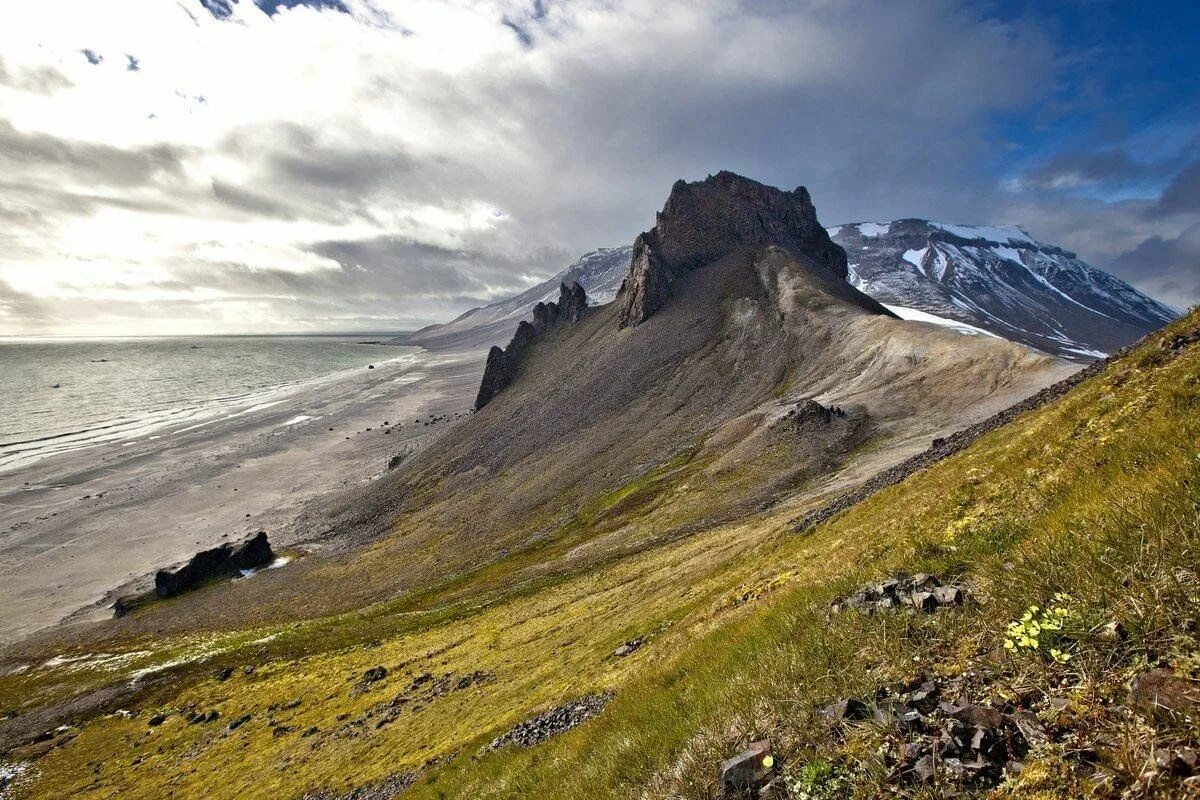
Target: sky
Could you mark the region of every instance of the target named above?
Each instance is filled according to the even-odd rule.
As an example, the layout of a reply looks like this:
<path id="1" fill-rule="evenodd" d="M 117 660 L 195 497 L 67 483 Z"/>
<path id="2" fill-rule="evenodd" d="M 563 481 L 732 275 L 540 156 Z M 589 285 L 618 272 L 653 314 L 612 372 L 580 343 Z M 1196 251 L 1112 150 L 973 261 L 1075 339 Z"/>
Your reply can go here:
<path id="1" fill-rule="evenodd" d="M 124 335 L 412 329 L 524 290 L 593 248 L 626 244 L 651 225 L 673 182 L 729 169 L 777 186 L 808 186 L 823 224 L 919 217 L 964 224 L 1016 224 L 1182 309 L 1200 301 L 1200 16 L 1194 2 L 1125 3 L 1100 0 L 1006 2 L 807 0 L 649 2 L 623 0 L 0 0 L 6 7 L 0 33 L 0 334 Z"/>

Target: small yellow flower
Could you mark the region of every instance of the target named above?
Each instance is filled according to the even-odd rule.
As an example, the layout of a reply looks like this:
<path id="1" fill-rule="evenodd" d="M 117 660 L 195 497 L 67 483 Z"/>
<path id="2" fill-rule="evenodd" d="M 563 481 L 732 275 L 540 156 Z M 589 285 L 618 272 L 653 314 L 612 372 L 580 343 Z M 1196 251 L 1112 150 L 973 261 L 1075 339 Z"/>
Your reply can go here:
<path id="1" fill-rule="evenodd" d="M 763 757 L 761 763 L 764 768 L 770 769 L 774 764 L 774 760 L 773 756 L 768 754 Z"/>

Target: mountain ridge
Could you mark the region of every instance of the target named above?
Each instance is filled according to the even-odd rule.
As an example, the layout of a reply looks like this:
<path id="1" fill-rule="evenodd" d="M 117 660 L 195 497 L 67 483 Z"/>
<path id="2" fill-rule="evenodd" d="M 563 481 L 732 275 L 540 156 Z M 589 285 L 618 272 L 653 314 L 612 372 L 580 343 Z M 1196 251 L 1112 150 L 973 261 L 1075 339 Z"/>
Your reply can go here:
<path id="1" fill-rule="evenodd" d="M 995 334 L 1070 360 L 1087 361 L 1101 358 L 1178 317 L 1178 312 L 1144 295 L 1125 282 L 1080 260 L 1073 251 L 1039 242 L 1020 227 L 955 225 L 911 218 L 885 223 L 849 223 L 830 228 L 832 238 L 847 250 L 851 283 L 883 303 L 901 306 L 979 327 Z"/>

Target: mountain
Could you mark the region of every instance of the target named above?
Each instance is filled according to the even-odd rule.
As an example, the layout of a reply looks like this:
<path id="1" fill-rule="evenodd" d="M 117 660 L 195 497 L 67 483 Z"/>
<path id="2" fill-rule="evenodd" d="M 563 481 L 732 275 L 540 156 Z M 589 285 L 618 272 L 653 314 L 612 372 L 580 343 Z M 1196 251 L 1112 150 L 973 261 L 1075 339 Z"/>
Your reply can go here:
<path id="1" fill-rule="evenodd" d="M 1074 366 L 1007 341 L 901 320 L 847 282 L 844 256 L 818 222 L 814 205 L 803 188 L 785 192 L 727 172 L 699 182 L 676 182 L 653 228 L 639 236 L 618 297 L 607 305 L 584 305 L 557 286 L 560 300 L 503 351 L 480 395 L 486 404 L 445 437 L 372 483 L 352 489 L 328 507 L 329 529 L 376 544 L 333 562 L 310 557 L 293 566 L 288 581 L 264 575 L 244 612 L 282 620 L 300 608 L 343 611 L 535 548 L 539 559 L 520 568 L 543 574 L 709 527 L 853 482 L 924 447 L 929 440 L 987 415 L 1072 372 Z M 703 488 L 704 500 L 674 490 L 683 483 Z M 509 320 L 506 340 L 519 325 Z"/>
<path id="2" fill-rule="evenodd" d="M 290 552 L 287 565 L 148 605 L 92 629 L 73 629 L 0 659 L 0 709 L 16 709 L 0 726 L 0 754 L 10 740 L 36 786 L 30 797 L 282 797 L 289 798 L 420 797 L 709 796 L 717 763 L 737 752 L 728 711 L 752 725 L 777 706 L 802 730 L 818 730 L 810 707 L 792 704 L 798 686 L 883 697 L 872 688 L 838 682 L 870 659 L 919 669 L 904 633 L 936 646 L 919 622 L 867 629 L 887 616 L 843 615 L 832 637 L 819 627 L 788 633 L 789 652 L 750 628 L 775 665 L 749 683 L 737 671 L 755 663 L 760 648 L 739 644 L 739 627 L 797 584 L 818 588 L 777 619 L 824 619 L 832 593 L 879 570 L 931 565 L 956 574 L 991 556 L 1001 564 L 1026 533 L 1016 513 L 1043 513 L 1040 493 L 1080 487 L 1045 447 L 1048 437 L 984 437 L 993 445 L 1035 447 L 1041 469 L 1004 471 L 995 481 L 963 457 L 944 461 L 966 476 L 961 492 L 935 486 L 919 499 L 946 507 L 895 533 L 919 501 L 903 497 L 846 537 L 796 530 L 796 520 L 1049 385 L 1080 371 L 1078 366 L 1008 341 L 902 320 L 849 283 L 845 253 L 829 238 L 804 187 L 785 191 L 725 171 L 698 182 L 675 182 L 652 228 L 638 236 L 614 302 L 588 306 L 582 281 L 556 285 L 558 299 L 538 304 L 500 359 L 480 410 L 452 423 L 397 465 L 321 504 L 321 539 Z M 655 724 L 625 729 L 626 742 L 657 736 L 663 750 L 624 764 L 621 746 L 604 739 L 604 758 L 542 759 L 548 748 L 623 718 L 640 697 L 654 697 Z M 742 704 L 735 693 L 777 687 L 775 706 Z M 1077 435 L 1086 414 L 1053 427 L 1062 442 L 1102 439 Z M 380 394 L 380 416 L 400 419 L 404 396 Z M 610 767 L 620 790 L 605 772 L 591 793 L 563 791 Z M 490 768 L 523 758 L 524 769 L 489 781 Z M 688 790 L 660 784 L 693 763 Z M 846 663 L 822 658 L 826 644 L 849 649 Z M 701 705 L 717 726 L 702 732 L 692 714 Z M 670 689 L 710 678 L 702 696 Z M 982 650 L 956 644 L 938 663 Z M 781 684 L 792 664 L 807 668 L 798 681 Z M 750 739 L 779 729 L 769 716 Z M 704 659 L 687 657 L 693 643 L 705 643 Z M 1089 458 L 1104 475 L 1125 474 Z M 578 732 L 555 737 L 598 713 Z"/>
<path id="3" fill-rule="evenodd" d="M 1074 253 L 1038 242 L 1020 228 L 953 225 L 917 219 L 904 219 L 889 223 L 856 223 L 830 228 L 831 237 L 847 251 L 851 284 L 904 316 L 915 316 L 906 309 L 960 322 L 1071 360 L 1086 361 L 1105 356 L 1176 318 L 1179 314 L 1118 279 L 1081 261 Z"/>
<path id="4" fill-rule="evenodd" d="M 585 289 L 591 304 L 606 304 L 614 299 L 628 270 L 632 246 L 601 248 L 587 253 L 552 277 L 511 298 L 469 310 L 448 323 L 432 325 L 400 338 L 400 342 L 434 348 L 445 347 L 477 347 L 493 345 L 506 341 L 519 321 L 530 317 L 535 306 L 540 302 L 550 302 L 559 295 L 560 286 L 578 283 Z"/>

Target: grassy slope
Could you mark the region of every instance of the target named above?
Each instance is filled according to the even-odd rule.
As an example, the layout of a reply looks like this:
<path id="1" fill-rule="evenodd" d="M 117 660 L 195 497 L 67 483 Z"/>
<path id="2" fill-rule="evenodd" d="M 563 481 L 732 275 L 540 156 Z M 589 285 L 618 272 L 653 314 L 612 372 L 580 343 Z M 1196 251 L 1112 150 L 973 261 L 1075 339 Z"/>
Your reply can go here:
<path id="1" fill-rule="evenodd" d="M 1010 682 L 1064 681 L 1085 715 L 1090 696 L 1114 689 L 1150 650 L 1168 654 L 1182 669 L 1199 662 L 1193 637 L 1178 635 L 1178 620 L 1197 616 L 1195 556 L 1200 384 L 1200 349 L 1194 345 L 1169 358 L 1153 343 L 1048 409 L 1043 409 L 800 537 L 785 533 L 794 508 L 645 547 L 592 569 L 512 585 L 501 566 L 485 576 L 496 591 L 450 605 L 410 598 L 336 618 L 202 641 L 149 642 L 146 654 L 107 664 L 82 662 L 0 678 L 0 708 L 127 676 L 132 669 L 219 650 L 214 659 L 182 667 L 177 680 L 138 699 L 138 717 L 107 716 L 85 722 L 74 739 L 35 762 L 35 778 L 20 797 L 287 797 L 318 787 L 352 787 L 456 753 L 457 757 L 424 770 L 412 797 L 618 796 L 639 794 L 707 797 L 718 760 L 752 737 L 770 733 L 792 765 L 817 756 L 849 764 L 867 784 L 880 774 L 869 743 L 851 741 L 836 749 L 814 733 L 812 710 L 843 694 L 869 692 L 924 665 L 951 673 L 994 649 L 1005 624 L 1026 605 L 1063 590 L 1076 596 L 1089 619 L 1120 618 L 1133 635 L 1119 652 L 1083 640 L 1067 668 L 1032 660 L 995 662 Z M 917 619 L 902 615 L 824 619 L 827 599 L 856 582 L 898 567 L 964 573 L 978 585 L 983 604 L 960 613 Z M 618 698 L 597 720 L 531 750 L 479 751 L 497 732 L 543 707 L 599 689 L 616 689 Z M 1145 755 L 1145 731 L 1096 715 L 1095 727 L 1113 726 L 1126 744 L 1103 752 L 1104 766 L 1124 781 Z M 485 681 L 435 697 L 410 685 L 418 673 L 465 675 L 487 672 Z M 151 712 L 193 709 L 221 711 L 218 722 L 190 726 L 177 712 L 156 729 L 145 725 Z M 705 493 L 682 469 L 648 479 L 676 482 L 653 493 Z M 378 663 L 392 672 L 361 695 L 351 688 L 362 671 Z M 608 655 L 621 640 L 650 633 L 650 644 L 626 660 Z M 642 485 L 598 502 L 587 511 L 604 516 L 646 489 Z M 219 683 L 212 674 L 221 664 L 256 665 L 258 671 Z M 232 733 L 225 725 L 246 713 L 253 718 Z M 1194 315 L 1174 327 L 1192 330 L 1200 320 Z M 404 697 L 393 719 L 386 701 Z"/>

